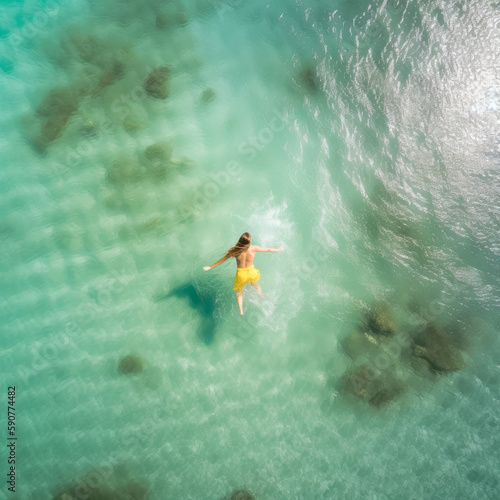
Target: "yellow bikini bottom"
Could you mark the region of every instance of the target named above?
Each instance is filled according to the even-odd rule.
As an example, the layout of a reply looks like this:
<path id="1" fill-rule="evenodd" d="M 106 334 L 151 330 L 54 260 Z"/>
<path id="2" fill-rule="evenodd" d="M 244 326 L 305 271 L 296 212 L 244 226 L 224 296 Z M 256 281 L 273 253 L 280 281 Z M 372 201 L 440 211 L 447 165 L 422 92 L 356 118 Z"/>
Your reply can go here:
<path id="1" fill-rule="evenodd" d="M 260 271 L 253 266 L 246 268 L 237 268 L 237 271 L 234 284 L 234 290 L 241 291 L 246 283 L 253 283 L 257 282 L 260 276 Z"/>

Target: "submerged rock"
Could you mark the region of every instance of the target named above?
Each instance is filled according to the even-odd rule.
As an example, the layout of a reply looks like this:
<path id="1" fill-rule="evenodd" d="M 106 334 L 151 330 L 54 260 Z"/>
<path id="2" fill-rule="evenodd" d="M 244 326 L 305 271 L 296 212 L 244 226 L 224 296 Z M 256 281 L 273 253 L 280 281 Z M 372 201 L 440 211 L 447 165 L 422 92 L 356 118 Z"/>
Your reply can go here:
<path id="1" fill-rule="evenodd" d="M 142 106 L 131 106 L 128 114 L 124 117 L 123 122 L 123 128 L 128 132 L 133 132 L 142 129 L 146 127 L 148 123 L 148 118 L 147 113 Z"/>
<path id="2" fill-rule="evenodd" d="M 161 29 L 187 25 L 188 19 L 186 13 L 182 11 L 172 11 L 165 13 L 160 13 L 156 15 L 156 28 Z"/>
<path id="3" fill-rule="evenodd" d="M 66 88 L 51 91 L 37 109 L 37 113 L 41 121 L 40 132 L 34 142 L 34 146 L 39 152 L 44 152 L 50 143 L 62 134 L 70 117 L 78 110 L 80 99 L 80 94 L 77 90 Z"/>
<path id="4" fill-rule="evenodd" d="M 362 356 L 366 356 L 370 353 L 374 353 L 375 348 L 369 337 L 365 333 L 361 333 L 357 331 L 352 331 L 348 336 L 343 339 L 342 344 L 343 348 L 345 352 L 350 358 L 354 360 Z"/>
<path id="5" fill-rule="evenodd" d="M 442 329 L 433 325 L 430 325 L 415 338 L 414 355 L 427 361 L 435 371 L 442 372 L 456 371 L 464 368 L 466 364 L 460 351 L 454 346 L 451 343 L 449 335 Z"/>
<path id="6" fill-rule="evenodd" d="M 247 491 L 245 490 L 234 490 L 230 498 L 230 500 L 255 500 L 254 496 Z"/>
<path id="7" fill-rule="evenodd" d="M 69 49 L 68 45 L 72 45 L 81 59 L 86 62 L 92 62 L 101 55 L 104 46 L 102 42 L 92 35 L 80 32 L 70 32 L 68 40 L 64 39 L 61 42 L 63 48 Z"/>
<path id="8" fill-rule="evenodd" d="M 130 473 L 124 474 L 120 472 L 120 467 L 110 467 L 109 465 L 104 467 L 99 467 L 88 474 L 78 481 L 78 484 L 68 487 L 62 492 L 53 497 L 53 500 L 74 500 L 78 499 L 95 500 L 146 500 L 150 487 L 149 483 L 143 480 L 130 480 Z"/>
<path id="9" fill-rule="evenodd" d="M 379 303 L 372 307 L 366 314 L 366 325 L 370 331 L 377 335 L 390 336 L 394 335 L 396 331 L 396 327 L 388 307 L 386 303 Z"/>
<path id="10" fill-rule="evenodd" d="M 181 173 L 188 170 L 192 169 L 195 164 L 195 163 L 191 158 L 187 157 L 184 156 L 177 159 L 173 159 L 169 162 L 177 169 L 177 172 Z"/>
<path id="11" fill-rule="evenodd" d="M 130 481 L 124 486 L 119 487 L 116 491 L 117 499 L 142 500 L 146 500 L 149 488 L 147 484 L 136 481 Z"/>
<path id="12" fill-rule="evenodd" d="M 398 380 L 388 373 L 376 372 L 366 365 L 362 365 L 354 371 L 344 376 L 343 383 L 344 390 L 364 401 L 369 403 L 375 407 L 379 407 L 390 402 L 399 396 L 403 391 L 403 386 Z"/>
<path id="13" fill-rule="evenodd" d="M 152 97 L 158 99 L 165 99 L 169 96 L 170 78 L 170 68 L 166 66 L 164 67 L 159 67 L 153 70 L 147 77 L 144 83 L 144 88 L 147 94 Z"/>
<path id="14" fill-rule="evenodd" d="M 97 127 L 92 119 L 88 119 L 83 122 L 83 123 L 80 129 L 81 133 L 86 136 L 91 137 L 96 136 L 98 131 Z"/>
<path id="15" fill-rule="evenodd" d="M 140 166 L 134 161 L 125 159 L 116 161 L 108 168 L 107 175 L 107 181 L 116 186 L 124 185 L 124 184 L 136 182 L 141 178 Z"/>
<path id="16" fill-rule="evenodd" d="M 419 357 L 413 356 L 410 361 L 411 367 L 414 372 L 422 378 L 432 381 L 436 381 L 436 373 L 425 359 Z"/>
<path id="17" fill-rule="evenodd" d="M 171 160 L 173 149 L 167 142 L 158 142 L 146 148 L 144 152 L 145 161 L 145 165 L 149 172 L 157 180 L 161 180 L 165 179 L 170 168 L 174 166 Z"/>
<path id="18" fill-rule="evenodd" d="M 212 102 L 216 99 L 217 95 L 216 91 L 212 88 L 206 88 L 201 94 L 201 101 L 205 104 L 211 103 Z"/>
<path id="19" fill-rule="evenodd" d="M 85 485 L 81 485 L 69 489 L 53 498 L 56 500 L 73 500 L 83 498 L 87 500 L 119 500 L 121 497 L 110 487 L 103 485 L 98 485 L 92 488 Z"/>
<path id="20" fill-rule="evenodd" d="M 302 83 L 309 92 L 313 93 L 317 93 L 321 87 L 321 83 L 318 77 L 316 69 L 310 66 L 304 68 L 300 73 L 300 78 Z"/>
<path id="21" fill-rule="evenodd" d="M 158 142 L 147 147 L 144 152 L 144 155 L 147 160 L 152 163 L 166 162 L 169 161 L 172 155 L 173 149 L 168 143 L 164 142 Z"/>
<path id="22" fill-rule="evenodd" d="M 168 14 L 160 13 L 156 15 L 156 27 L 159 29 L 163 29 L 169 26 L 170 22 Z"/>
<path id="23" fill-rule="evenodd" d="M 92 94 L 94 97 L 98 95 L 102 94 L 107 87 L 112 85 L 118 80 L 123 77 L 124 73 L 124 66 L 122 62 L 115 61 L 110 69 L 104 72 L 100 78 L 96 87 Z"/>
<path id="24" fill-rule="evenodd" d="M 133 355 L 128 355 L 121 359 L 118 368 L 119 372 L 123 374 L 134 374 L 139 373 L 147 368 L 147 365 L 143 359 L 137 356 Z"/>
<path id="25" fill-rule="evenodd" d="M 75 103 L 77 96 L 76 91 L 68 88 L 61 88 L 63 89 L 52 90 L 49 94 L 38 107 L 36 111 L 38 115 L 45 117 L 49 117 L 60 113 L 71 112 L 75 111 Z"/>
<path id="26" fill-rule="evenodd" d="M 127 132 L 135 132 L 145 127 L 145 126 L 144 122 L 139 119 L 135 119 L 132 117 L 128 117 L 124 119 L 123 124 L 123 129 Z"/>

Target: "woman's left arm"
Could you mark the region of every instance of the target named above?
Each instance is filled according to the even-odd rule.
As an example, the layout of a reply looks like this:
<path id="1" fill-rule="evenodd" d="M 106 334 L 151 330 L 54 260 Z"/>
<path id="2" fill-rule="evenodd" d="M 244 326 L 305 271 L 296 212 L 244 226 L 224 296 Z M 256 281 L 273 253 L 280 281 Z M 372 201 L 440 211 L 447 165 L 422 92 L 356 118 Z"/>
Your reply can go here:
<path id="1" fill-rule="evenodd" d="M 253 246 L 253 247 L 255 251 L 264 252 L 271 252 L 282 251 L 283 249 L 283 245 L 280 246 L 280 247 L 276 249 L 272 248 L 265 248 L 257 246 Z"/>

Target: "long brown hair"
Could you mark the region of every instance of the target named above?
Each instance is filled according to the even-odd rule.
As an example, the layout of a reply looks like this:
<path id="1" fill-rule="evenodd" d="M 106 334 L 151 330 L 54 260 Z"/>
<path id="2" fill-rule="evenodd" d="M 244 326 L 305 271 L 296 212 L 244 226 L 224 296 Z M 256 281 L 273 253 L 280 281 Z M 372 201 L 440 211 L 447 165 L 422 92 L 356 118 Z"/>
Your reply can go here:
<path id="1" fill-rule="evenodd" d="M 241 236 L 235 246 L 234 246 L 227 251 L 225 257 L 237 257 L 247 250 L 249 248 L 251 240 L 251 236 L 249 232 L 244 232 Z"/>

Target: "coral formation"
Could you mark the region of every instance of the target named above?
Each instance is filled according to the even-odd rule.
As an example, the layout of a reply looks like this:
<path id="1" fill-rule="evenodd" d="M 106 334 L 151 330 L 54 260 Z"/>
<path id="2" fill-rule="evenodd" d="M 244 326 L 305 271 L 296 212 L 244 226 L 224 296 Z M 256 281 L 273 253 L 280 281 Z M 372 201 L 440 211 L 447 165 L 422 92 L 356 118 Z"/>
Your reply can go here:
<path id="1" fill-rule="evenodd" d="M 120 360 L 118 368 L 119 372 L 123 374 L 135 374 L 140 372 L 146 369 L 147 365 L 143 359 L 137 356 L 133 355 L 128 355 Z"/>
<path id="2" fill-rule="evenodd" d="M 170 78 L 170 74 L 171 72 L 169 67 L 163 66 L 164 67 L 159 67 L 150 72 L 146 78 L 144 84 L 144 88 L 147 94 L 152 97 L 156 99 L 160 99 L 164 100 L 169 96 Z"/>
<path id="3" fill-rule="evenodd" d="M 415 338 L 414 355 L 427 361 L 434 370 L 438 372 L 447 372 L 460 370 L 465 367 L 465 362 L 461 353 L 456 347 L 452 345 L 449 335 L 443 329 L 431 324 Z"/>

